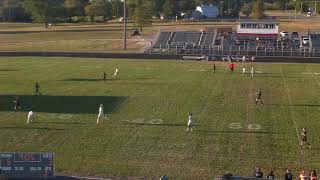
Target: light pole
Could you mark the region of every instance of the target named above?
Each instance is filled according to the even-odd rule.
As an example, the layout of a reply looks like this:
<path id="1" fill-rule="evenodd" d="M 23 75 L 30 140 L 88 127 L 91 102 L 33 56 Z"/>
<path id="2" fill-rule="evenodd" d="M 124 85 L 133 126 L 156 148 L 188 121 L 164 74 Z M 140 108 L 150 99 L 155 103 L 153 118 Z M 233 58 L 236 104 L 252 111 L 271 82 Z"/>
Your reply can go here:
<path id="1" fill-rule="evenodd" d="M 220 0 L 221 8 L 220 6 L 221 10 L 221 20 L 223 17 L 223 3 L 225 2 L 221 1 Z"/>
<path id="2" fill-rule="evenodd" d="M 295 10 L 295 22 L 297 17 L 296 4 L 296 0 L 294 0 Z"/>
<path id="3" fill-rule="evenodd" d="M 124 12 L 123 15 L 124 29 L 124 36 L 123 34 L 124 38 L 124 45 L 123 49 L 126 50 L 127 50 L 127 20 L 126 5 L 126 0 L 124 0 L 124 10 L 123 8 Z"/>

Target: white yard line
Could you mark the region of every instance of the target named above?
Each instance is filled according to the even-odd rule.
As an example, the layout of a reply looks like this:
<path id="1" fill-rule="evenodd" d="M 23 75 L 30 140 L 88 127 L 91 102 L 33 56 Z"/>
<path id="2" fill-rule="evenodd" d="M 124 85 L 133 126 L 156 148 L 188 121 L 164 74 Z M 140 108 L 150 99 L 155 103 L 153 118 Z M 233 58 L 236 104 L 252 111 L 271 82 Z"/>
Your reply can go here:
<path id="1" fill-rule="evenodd" d="M 288 87 L 285 79 L 284 76 L 283 72 L 281 67 L 280 66 L 280 70 L 282 78 L 286 92 L 288 100 L 289 101 L 288 104 L 290 105 L 294 104 L 292 102 L 292 99 L 290 95 L 290 91 Z M 290 107 L 290 111 L 291 117 L 293 121 L 295 127 L 298 143 L 300 146 L 300 139 L 299 132 L 295 118 L 294 114 L 293 116 L 294 110 L 292 106 L 288 106 Z M 302 153 L 304 152 L 300 151 L 302 155 L 304 154 Z"/>

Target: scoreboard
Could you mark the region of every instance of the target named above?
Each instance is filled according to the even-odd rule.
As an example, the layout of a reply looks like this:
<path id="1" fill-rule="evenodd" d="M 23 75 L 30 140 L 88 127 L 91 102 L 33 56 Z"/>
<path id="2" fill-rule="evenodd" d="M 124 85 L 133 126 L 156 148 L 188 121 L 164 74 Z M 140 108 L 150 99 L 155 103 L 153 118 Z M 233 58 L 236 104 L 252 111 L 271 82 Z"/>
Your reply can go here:
<path id="1" fill-rule="evenodd" d="M 0 176 L 2 177 L 6 177 L 11 178 L 32 177 L 37 178 L 54 176 L 54 167 L 53 162 L 54 154 L 52 153 L 29 153 L 13 152 L 9 152 L 7 153 L 0 153 Z"/>

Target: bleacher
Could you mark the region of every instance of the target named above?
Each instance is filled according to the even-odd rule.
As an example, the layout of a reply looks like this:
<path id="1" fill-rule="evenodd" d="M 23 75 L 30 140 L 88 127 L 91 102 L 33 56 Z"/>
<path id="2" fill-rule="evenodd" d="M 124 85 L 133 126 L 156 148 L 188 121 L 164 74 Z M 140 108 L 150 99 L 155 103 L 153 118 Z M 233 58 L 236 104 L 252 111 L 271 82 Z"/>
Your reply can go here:
<path id="1" fill-rule="evenodd" d="M 192 46 L 199 47 L 203 46 L 204 48 L 208 48 L 208 47 L 213 45 L 217 33 L 211 32 L 166 32 L 161 32 L 158 36 L 158 37 L 153 47 L 154 48 L 158 48 L 177 47 L 175 46 L 182 47 L 188 47 Z"/>
<path id="2" fill-rule="evenodd" d="M 154 43 L 154 48 L 156 48 L 165 47 L 168 41 L 171 34 L 171 32 L 161 32 L 158 37 L 155 44 Z"/>
<path id="3" fill-rule="evenodd" d="M 212 47 L 214 43 L 215 39 L 215 36 L 216 34 L 212 32 L 209 32 L 208 34 L 207 32 L 204 40 L 202 44 L 203 47 L 210 47 L 208 46 Z"/>

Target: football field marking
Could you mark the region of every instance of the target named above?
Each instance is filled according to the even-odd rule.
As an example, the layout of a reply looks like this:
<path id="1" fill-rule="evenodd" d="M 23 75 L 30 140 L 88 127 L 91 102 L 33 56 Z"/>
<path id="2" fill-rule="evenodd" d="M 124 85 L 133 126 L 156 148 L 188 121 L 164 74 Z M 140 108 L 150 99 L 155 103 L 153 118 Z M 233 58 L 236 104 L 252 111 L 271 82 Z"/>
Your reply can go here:
<path id="1" fill-rule="evenodd" d="M 289 105 L 290 105 L 294 104 L 292 103 L 292 99 L 290 95 L 290 91 L 288 87 L 285 79 L 284 76 L 281 66 L 280 69 L 281 75 L 285 89 L 287 96 Z M 300 139 L 299 132 L 295 118 L 294 114 L 293 116 L 294 109 L 293 111 L 293 106 L 289 106 L 291 118 L 292 118 L 295 128 L 298 141 L 298 144 L 300 144 Z M 304 154 L 302 153 L 304 152 L 300 151 L 302 155 Z"/>
<path id="2" fill-rule="evenodd" d="M 237 130 L 245 128 L 245 129 L 250 130 L 259 130 L 261 129 L 261 125 L 257 124 L 249 124 L 245 127 L 244 125 L 243 127 L 241 123 L 239 123 L 233 122 L 235 123 L 230 123 L 229 126 L 230 129 L 234 129 Z"/>

